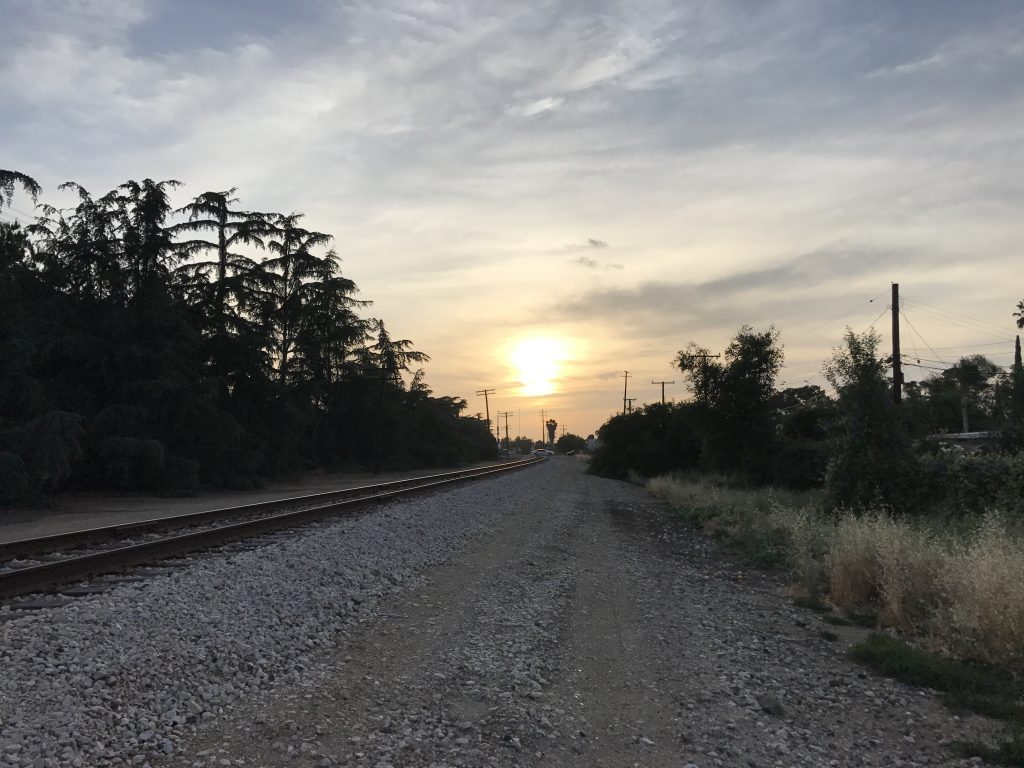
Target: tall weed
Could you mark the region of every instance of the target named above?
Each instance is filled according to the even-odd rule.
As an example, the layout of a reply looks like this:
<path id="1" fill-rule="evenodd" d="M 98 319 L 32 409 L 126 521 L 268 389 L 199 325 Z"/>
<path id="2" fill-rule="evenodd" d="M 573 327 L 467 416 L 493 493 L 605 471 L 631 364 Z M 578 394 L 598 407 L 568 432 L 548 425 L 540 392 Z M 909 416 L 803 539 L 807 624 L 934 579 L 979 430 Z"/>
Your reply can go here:
<path id="1" fill-rule="evenodd" d="M 935 646 L 962 658 L 1011 666 L 1024 671 L 1024 548 L 1019 526 L 996 514 L 989 514 L 972 528 L 961 518 L 951 525 L 895 516 L 884 510 L 822 514 L 817 508 L 814 495 L 737 487 L 722 478 L 685 478 L 664 476 L 647 481 L 647 488 L 681 512 L 685 518 L 724 539 L 728 546 L 754 564 L 787 564 L 797 589 L 815 602 L 826 596 L 832 604 L 851 613 L 877 615 L 880 624 L 913 632 Z"/>

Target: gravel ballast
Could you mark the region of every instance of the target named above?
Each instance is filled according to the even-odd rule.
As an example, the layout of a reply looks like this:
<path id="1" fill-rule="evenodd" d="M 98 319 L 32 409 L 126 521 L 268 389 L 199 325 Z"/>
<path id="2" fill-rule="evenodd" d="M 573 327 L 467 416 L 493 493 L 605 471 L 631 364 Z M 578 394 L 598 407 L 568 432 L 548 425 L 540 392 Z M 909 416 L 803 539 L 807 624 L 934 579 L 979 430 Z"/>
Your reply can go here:
<path id="1" fill-rule="evenodd" d="M 0 766 L 174 765 L 179 766 L 563 766 L 969 766 L 977 762 L 955 755 L 953 740 L 993 736 L 998 727 L 981 718 L 957 718 L 927 693 L 867 674 L 844 657 L 848 637 L 830 643 L 818 618 L 785 602 L 772 578 L 739 569 L 715 554 L 706 537 L 666 523 L 662 508 L 637 487 L 585 476 L 576 460 L 556 458 L 536 467 L 277 537 L 257 549 L 204 555 L 157 576 L 29 615 L 0 610 L 0 660 L 5 678 L 0 705 Z"/>

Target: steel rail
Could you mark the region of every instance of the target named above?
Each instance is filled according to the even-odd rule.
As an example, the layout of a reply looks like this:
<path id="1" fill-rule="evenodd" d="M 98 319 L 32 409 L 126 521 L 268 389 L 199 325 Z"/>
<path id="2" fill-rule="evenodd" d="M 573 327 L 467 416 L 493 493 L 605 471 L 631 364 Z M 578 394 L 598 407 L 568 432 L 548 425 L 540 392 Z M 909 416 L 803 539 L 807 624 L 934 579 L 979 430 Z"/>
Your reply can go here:
<path id="1" fill-rule="evenodd" d="M 116 538 L 124 538 L 162 530 L 200 525 L 231 517 L 274 511 L 301 504 L 320 504 L 361 495 L 371 495 L 424 482 L 470 475 L 493 468 L 489 466 L 423 476 L 387 482 L 234 506 L 97 527 L 0 543 L 0 562 L 20 557 L 53 552 L 99 542 L 107 542 Z M 512 463 L 499 466 L 503 468 L 512 467 Z"/>
<path id="2" fill-rule="evenodd" d="M 544 459 L 530 459 L 494 467 L 479 468 L 293 498 L 161 519 L 165 527 L 170 521 L 194 520 L 195 516 L 217 512 L 224 514 L 243 509 L 250 512 L 276 504 L 281 505 L 318 499 L 325 502 L 316 506 L 274 514 L 196 531 L 65 558 L 0 573 L 0 597 L 8 598 L 35 592 L 42 592 L 74 582 L 194 552 L 319 519 L 342 509 L 347 511 L 504 472 L 515 470 L 538 463 Z M 107 528 L 88 529 L 90 533 L 116 530 L 122 532 L 126 526 L 111 526 Z M 363 495 L 353 495 L 358 491 L 364 491 Z"/>

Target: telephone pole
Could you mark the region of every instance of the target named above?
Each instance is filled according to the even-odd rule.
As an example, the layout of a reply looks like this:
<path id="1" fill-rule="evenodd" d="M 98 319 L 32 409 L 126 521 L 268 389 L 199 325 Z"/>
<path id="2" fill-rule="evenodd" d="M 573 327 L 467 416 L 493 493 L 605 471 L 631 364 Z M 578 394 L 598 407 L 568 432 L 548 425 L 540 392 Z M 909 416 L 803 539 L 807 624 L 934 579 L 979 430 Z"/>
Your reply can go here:
<path id="1" fill-rule="evenodd" d="M 627 401 L 628 379 L 630 376 L 630 372 L 625 370 L 623 375 L 624 381 L 623 408 L 623 415 L 625 415 L 627 411 Z"/>
<path id="2" fill-rule="evenodd" d="M 489 394 L 494 394 L 496 390 L 485 388 L 474 393 L 478 396 L 484 396 L 485 400 L 486 419 L 487 421 L 488 431 L 490 430 L 491 422 L 489 414 L 489 402 L 488 398 Z M 500 430 L 496 430 L 496 431 L 500 434 Z"/>
<path id="3" fill-rule="evenodd" d="M 505 448 L 510 451 L 511 445 L 509 438 L 509 434 L 508 421 L 509 416 L 513 415 L 513 412 L 509 411 L 501 412 L 497 413 L 499 419 L 504 417 L 505 427 Z"/>
<path id="4" fill-rule="evenodd" d="M 542 409 L 540 413 L 541 417 L 541 441 L 542 445 L 546 445 L 545 435 L 546 425 L 546 415 L 545 410 Z"/>
<path id="5" fill-rule="evenodd" d="M 902 389 L 903 377 L 901 365 L 899 311 L 899 283 L 892 283 L 892 365 L 893 387 L 893 401 L 897 406 L 902 402 Z"/>
<path id="6" fill-rule="evenodd" d="M 632 409 L 632 405 L 634 401 L 638 398 L 633 397 L 635 398 L 627 398 L 627 402 L 628 404 L 626 414 L 631 413 Z"/>
<path id="7" fill-rule="evenodd" d="M 652 384 L 661 384 L 661 402 L 664 406 L 665 402 L 665 384 L 675 384 L 675 380 L 671 381 L 651 381 Z"/>

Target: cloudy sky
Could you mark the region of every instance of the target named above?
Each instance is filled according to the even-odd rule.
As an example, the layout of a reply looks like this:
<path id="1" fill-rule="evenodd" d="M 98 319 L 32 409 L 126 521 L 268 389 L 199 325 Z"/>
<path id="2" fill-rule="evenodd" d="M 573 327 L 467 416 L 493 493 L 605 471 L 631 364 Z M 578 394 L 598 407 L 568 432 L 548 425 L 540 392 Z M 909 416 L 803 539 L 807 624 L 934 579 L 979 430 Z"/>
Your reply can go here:
<path id="1" fill-rule="evenodd" d="M 818 370 L 847 324 L 861 331 L 887 309 L 890 282 L 900 282 L 905 300 L 904 348 L 936 368 L 964 353 L 985 352 L 1004 365 L 1011 360 L 1014 305 L 1024 294 L 1024 3 L 950 0 L 525 0 L 521 2 L 398 0 L 0 0 L 0 165 L 39 179 L 50 202 L 62 202 L 56 185 L 71 178 L 100 193 L 129 178 L 181 179 L 180 198 L 237 185 L 244 207 L 307 212 L 309 226 L 332 233 L 347 272 L 391 329 L 434 357 L 427 377 L 436 392 L 467 397 L 471 412 L 484 409 L 475 389 L 495 387 L 490 409 L 522 411 L 509 426 L 536 435 L 542 409 L 584 436 L 621 406 L 622 370 L 634 372 L 630 393 L 643 403 L 661 396 L 650 380 L 680 380 L 669 361 L 690 340 L 719 350 L 741 324 L 779 327 L 786 350 L 786 383 L 821 382 Z M 540 395 L 543 385 L 519 386 L 530 377 L 555 377 L 554 393 Z M 679 382 L 666 393 L 685 397 Z"/>

